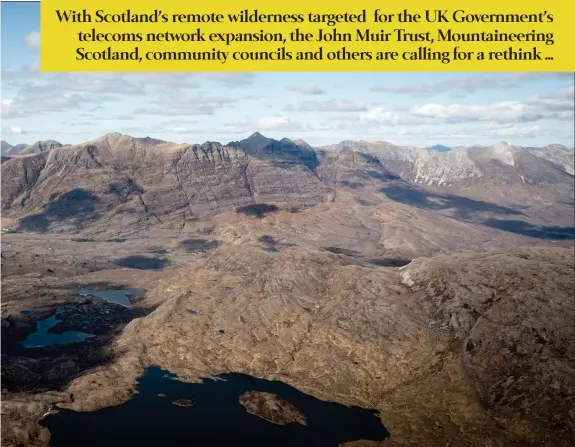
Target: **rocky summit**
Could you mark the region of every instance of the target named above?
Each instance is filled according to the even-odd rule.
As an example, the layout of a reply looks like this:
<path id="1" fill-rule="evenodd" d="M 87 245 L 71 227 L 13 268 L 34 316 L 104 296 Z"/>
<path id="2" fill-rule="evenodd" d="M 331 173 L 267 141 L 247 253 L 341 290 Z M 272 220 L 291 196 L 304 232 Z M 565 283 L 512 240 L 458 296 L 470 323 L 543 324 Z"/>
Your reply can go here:
<path id="1" fill-rule="evenodd" d="M 43 423 L 54 414 L 79 415 L 132 402 L 145 371 L 156 366 L 185 382 L 197 383 L 232 372 L 287 385 L 322 401 L 362 409 L 386 427 L 356 434 L 347 426 L 342 446 L 570 446 L 575 438 L 575 377 L 574 150 L 557 145 L 535 148 L 502 143 L 487 147 L 402 147 L 387 142 L 351 141 L 315 148 L 300 140 L 275 140 L 256 133 L 245 139 L 228 143 L 179 144 L 113 133 L 77 146 L 50 141 L 16 147 L 2 141 L 1 187 L 2 197 L 2 445 L 58 446 L 57 424 Z M 278 388 L 272 392 L 257 388 L 238 391 L 231 405 L 272 430 L 313 430 L 321 415 L 302 409 Z M 202 413 L 206 401 L 158 390 L 152 396 L 180 414 Z M 215 411 L 219 397 L 214 394 L 209 411 Z M 328 439 L 317 439 L 316 445 L 329 445 Z M 389 437 L 367 435 L 388 431 Z"/>

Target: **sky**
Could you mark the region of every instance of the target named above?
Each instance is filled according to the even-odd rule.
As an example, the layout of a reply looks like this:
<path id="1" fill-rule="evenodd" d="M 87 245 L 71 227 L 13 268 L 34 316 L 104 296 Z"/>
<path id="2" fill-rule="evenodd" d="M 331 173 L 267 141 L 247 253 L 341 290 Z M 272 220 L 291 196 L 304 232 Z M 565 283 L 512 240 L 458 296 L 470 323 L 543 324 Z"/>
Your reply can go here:
<path id="1" fill-rule="evenodd" d="M 1 138 L 14 145 L 50 139 L 66 144 L 78 144 L 115 131 L 141 138 L 148 136 L 177 143 L 228 142 L 242 139 L 257 131 L 271 138 L 300 138 L 313 145 L 333 144 L 345 140 L 374 140 L 424 147 L 437 144 L 452 146 L 488 145 L 501 141 L 524 146 L 542 146 L 555 143 L 574 147 L 574 73 L 404 73 L 384 72 L 352 73 L 43 73 L 39 71 L 39 3 L 1 2 Z"/>

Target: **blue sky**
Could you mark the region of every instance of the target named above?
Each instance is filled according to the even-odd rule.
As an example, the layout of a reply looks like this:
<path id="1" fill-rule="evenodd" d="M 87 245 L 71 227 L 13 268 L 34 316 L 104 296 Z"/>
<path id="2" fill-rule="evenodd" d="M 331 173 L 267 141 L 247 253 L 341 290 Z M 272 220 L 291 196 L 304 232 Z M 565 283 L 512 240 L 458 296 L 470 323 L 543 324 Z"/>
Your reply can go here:
<path id="1" fill-rule="evenodd" d="M 561 73 L 193 73 L 40 73 L 39 68 L 39 3 L 3 2 L 1 6 L 2 96 L 2 139 L 14 144 L 50 139 L 71 144 L 84 142 L 110 132 L 118 132 L 140 137 L 148 136 L 181 143 L 198 143 L 209 140 L 223 143 L 244 138 L 257 130 L 271 138 L 301 138 L 313 145 L 331 144 L 344 140 L 379 140 L 418 146 L 444 144 L 453 146 L 492 144 L 501 140 L 529 147 L 556 143 L 574 147 L 574 74 Z"/>

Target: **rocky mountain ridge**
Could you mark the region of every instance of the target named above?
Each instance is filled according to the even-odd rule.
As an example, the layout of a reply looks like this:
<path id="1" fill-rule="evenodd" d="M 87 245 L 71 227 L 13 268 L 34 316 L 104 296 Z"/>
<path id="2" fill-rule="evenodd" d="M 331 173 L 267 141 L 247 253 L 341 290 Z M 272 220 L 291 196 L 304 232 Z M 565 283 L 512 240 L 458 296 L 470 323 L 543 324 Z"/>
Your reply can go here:
<path id="1" fill-rule="evenodd" d="M 25 155 L 45 152 L 50 150 L 59 148 L 65 146 L 57 141 L 51 140 L 38 141 L 30 145 L 26 144 L 18 144 L 14 146 L 3 140 L 1 142 L 1 154 L 4 156 Z"/>
<path id="2" fill-rule="evenodd" d="M 494 163 L 515 167 L 519 170 L 526 157 L 532 155 L 544 160 L 551 162 L 564 172 L 570 175 L 574 175 L 575 154 L 574 150 L 562 145 L 553 144 L 540 148 L 519 146 L 501 142 L 491 146 L 481 147 L 460 147 L 454 148 L 449 151 L 435 151 L 409 146 L 397 146 L 387 142 L 371 141 L 344 141 L 334 145 L 323 146 L 319 149 L 346 151 L 354 151 L 373 154 L 403 178 L 412 182 L 439 186 L 452 184 L 489 175 L 485 168 L 485 164 Z"/>
<path id="3" fill-rule="evenodd" d="M 400 147 L 387 142 L 345 141 L 336 145 L 314 148 L 302 141 L 274 140 L 257 133 L 244 140 L 228 143 L 176 144 L 147 137 L 139 138 L 113 133 L 79 145 L 63 146 L 56 142 L 37 143 L 35 152 L 2 161 L 2 208 L 4 215 L 19 219 L 21 230 L 44 231 L 76 231 L 86 229 L 91 222 L 105 218 L 112 226 L 140 228 L 158 224 L 185 225 L 187 221 L 256 203 L 271 203 L 303 208 L 326 202 L 345 202 L 366 206 L 394 201 L 472 221 L 472 217 L 481 214 L 481 222 L 495 217 L 499 226 L 501 218 L 520 217 L 525 225 L 564 226 L 570 235 L 573 224 L 573 150 L 557 145 L 540 148 L 524 148 L 503 143 L 483 148 L 455 148 L 449 153 L 410 147 Z"/>

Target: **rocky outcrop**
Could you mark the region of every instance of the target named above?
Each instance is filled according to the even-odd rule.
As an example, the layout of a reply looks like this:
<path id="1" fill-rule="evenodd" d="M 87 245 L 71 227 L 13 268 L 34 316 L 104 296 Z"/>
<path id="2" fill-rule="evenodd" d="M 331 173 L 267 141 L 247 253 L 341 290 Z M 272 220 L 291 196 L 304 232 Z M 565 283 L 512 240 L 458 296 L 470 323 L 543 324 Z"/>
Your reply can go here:
<path id="1" fill-rule="evenodd" d="M 255 415 L 275 424 L 284 425 L 291 423 L 298 423 L 302 425 L 307 425 L 306 418 L 302 413 L 287 400 L 277 395 L 272 393 L 252 391 L 244 393 L 239 399 L 240 404 L 245 407 L 248 413 Z"/>
<path id="2" fill-rule="evenodd" d="M 189 399 L 185 399 L 182 398 L 178 399 L 177 399 L 172 402 L 173 405 L 181 407 L 189 407 L 193 406 L 193 401 Z"/>

